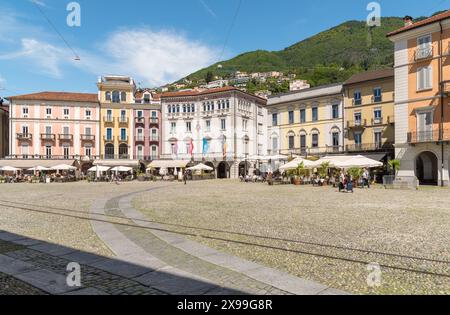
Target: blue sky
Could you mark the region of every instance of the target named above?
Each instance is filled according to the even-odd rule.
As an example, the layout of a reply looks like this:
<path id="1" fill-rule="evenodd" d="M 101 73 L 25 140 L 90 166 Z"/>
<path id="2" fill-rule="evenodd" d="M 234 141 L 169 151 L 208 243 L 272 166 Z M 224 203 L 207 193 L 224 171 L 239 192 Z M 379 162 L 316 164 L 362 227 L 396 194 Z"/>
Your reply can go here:
<path id="1" fill-rule="evenodd" d="M 48 90 L 63 91 L 96 92 L 96 78 L 103 74 L 122 74 L 131 75 L 144 86 L 157 86 L 174 81 L 192 72 L 223 59 L 227 59 L 243 52 L 259 49 L 280 50 L 310 36 L 349 20 L 365 20 L 367 15 L 366 7 L 370 0 L 325 0 L 317 1 L 295 0 L 243 0 L 233 29 L 223 56 L 222 50 L 235 13 L 240 0 L 166 0 L 162 1 L 146 0 L 111 1 L 103 0 L 77 0 L 81 7 L 81 27 L 69 27 L 66 22 L 68 0 L 0 0 L 0 11 L 2 18 L 0 25 L 0 96 Z M 410 15 L 414 17 L 429 15 L 439 10 L 450 8 L 450 0 L 380 0 L 383 16 L 399 16 Z M 81 61 L 75 61 L 72 52 L 40 13 L 37 4 L 80 57 Z"/>

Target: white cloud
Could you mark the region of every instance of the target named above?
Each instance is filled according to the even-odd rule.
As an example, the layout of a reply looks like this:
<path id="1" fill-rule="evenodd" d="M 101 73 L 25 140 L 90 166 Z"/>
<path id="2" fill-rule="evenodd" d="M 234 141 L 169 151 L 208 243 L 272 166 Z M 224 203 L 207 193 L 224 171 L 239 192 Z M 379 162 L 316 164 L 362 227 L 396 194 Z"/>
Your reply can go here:
<path id="1" fill-rule="evenodd" d="M 219 54 L 218 50 L 212 48 L 198 41 L 191 40 L 185 36 L 176 33 L 172 31 L 160 31 L 156 32 L 149 29 L 142 30 L 129 30 L 119 31 L 111 35 L 103 48 L 104 52 L 110 56 L 113 67 L 123 73 L 130 73 L 145 80 L 147 84 L 154 86 L 163 84 L 177 80 L 187 75 L 211 64 L 216 60 Z"/>
<path id="2" fill-rule="evenodd" d="M 70 60 L 70 54 L 67 50 L 36 39 L 26 38 L 21 40 L 21 46 L 20 50 L 12 53 L 0 55 L 0 60 L 4 60 L 23 59 L 28 62 L 31 66 L 36 68 L 53 77 L 60 78 L 62 77 L 61 66 L 66 62 Z"/>
<path id="3" fill-rule="evenodd" d="M 97 38 L 96 42 L 105 43 L 94 49 L 84 50 L 80 47 L 74 47 L 82 61 L 75 61 L 73 53 L 55 36 L 25 22 L 23 17 L 12 11 L 6 18 L 8 23 L 2 23 L 0 30 L 0 60 L 8 60 L 19 61 L 33 71 L 37 71 L 55 78 L 63 78 L 65 71 L 70 71 L 69 67 L 74 67 L 97 76 L 104 74 L 119 74 L 130 75 L 147 86 L 158 86 L 175 81 L 189 74 L 216 62 L 220 54 L 219 50 L 200 41 L 194 40 L 183 34 L 168 30 L 162 30 L 156 31 L 149 28 L 129 29 L 120 29 L 103 38 Z M 5 47 L 9 48 L 10 52 L 5 52 Z"/>

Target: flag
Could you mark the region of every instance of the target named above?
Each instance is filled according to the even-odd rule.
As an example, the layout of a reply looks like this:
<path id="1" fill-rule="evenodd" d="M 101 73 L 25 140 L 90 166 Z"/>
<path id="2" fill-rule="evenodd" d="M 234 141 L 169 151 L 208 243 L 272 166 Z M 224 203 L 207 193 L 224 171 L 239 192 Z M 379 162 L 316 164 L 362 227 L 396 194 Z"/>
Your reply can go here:
<path id="1" fill-rule="evenodd" d="M 189 152 L 192 157 L 193 155 L 194 149 L 194 145 L 192 137 L 190 141 L 190 145 Z"/>
<path id="2" fill-rule="evenodd" d="M 208 153 L 209 149 L 209 144 L 207 139 L 205 138 L 203 138 L 203 154 L 206 155 Z"/>

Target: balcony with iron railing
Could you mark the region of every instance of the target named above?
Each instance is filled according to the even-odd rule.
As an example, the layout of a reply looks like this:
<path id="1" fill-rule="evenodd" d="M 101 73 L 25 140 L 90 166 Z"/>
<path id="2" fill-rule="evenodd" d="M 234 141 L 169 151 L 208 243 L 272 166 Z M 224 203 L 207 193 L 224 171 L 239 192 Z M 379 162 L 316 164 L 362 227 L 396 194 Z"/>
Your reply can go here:
<path id="1" fill-rule="evenodd" d="M 387 117 L 382 117 L 372 118 L 371 122 L 372 126 L 383 125 L 387 125 L 392 124 L 394 123 L 392 118 L 390 117 L 392 116 L 385 116 Z"/>
<path id="2" fill-rule="evenodd" d="M 308 156 L 334 154 L 343 153 L 344 151 L 344 147 L 339 145 L 334 146 L 314 147 L 313 147 L 291 148 L 293 149 L 280 150 L 277 152 L 271 154 L 276 154 L 278 153 L 284 155 L 289 155 Z"/>
<path id="3" fill-rule="evenodd" d="M 59 141 L 73 141 L 73 135 L 71 134 L 59 134 L 58 137 Z"/>
<path id="4" fill-rule="evenodd" d="M 146 139 L 146 137 L 144 136 L 136 136 L 135 138 L 135 142 L 138 143 L 144 143 Z"/>
<path id="5" fill-rule="evenodd" d="M 151 117 L 149 120 L 150 125 L 159 125 L 159 118 Z"/>
<path id="6" fill-rule="evenodd" d="M 80 155 L 40 155 L 25 154 L 21 155 L 12 155 L 5 157 L 5 159 L 10 160 L 73 160 L 92 161 L 100 158 L 100 156 L 96 156 L 90 155 L 92 156 Z"/>
<path id="7" fill-rule="evenodd" d="M 41 134 L 41 140 L 46 141 L 54 141 L 56 140 L 56 136 L 55 134 L 51 134 L 43 133 L 45 134 Z"/>
<path id="8" fill-rule="evenodd" d="M 135 124 L 138 125 L 145 125 L 145 118 L 143 117 L 135 117 Z"/>
<path id="9" fill-rule="evenodd" d="M 128 136 L 120 136 L 119 138 L 119 142 L 122 143 L 127 143 L 129 139 Z"/>
<path id="10" fill-rule="evenodd" d="M 105 124 L 114 124 L 114 117 L 110 116 L 105 116 L 103 119 Z"/>
<path id="11" fill-rule="evenodd" d="M 450 129 L 448 129 L 434 128 L 434 129 L 426 131 L 419 131 L 409 132 L 408 135 L 407 139 L 408 143 L 412 145 L 422 143 L 433 143 L 446 142 L 450 141 Z"/>
<path id="12" fill-rule="evenodd" d="M 433 56 L 433 46 L 428 46 L 430 47 L 421 47 L 416 49 L 414 57 L 416 62 L 417 61 L 426 59 L 434 57 Z"/>
<path id="13" fill-rule="evenodd" d="M 131 156 L 127 154 L 129 153 L 126 153 L 117 155 L 113 154 L 109 154 L 101 155 L 99 158 L 103 160 L 128 160 L 130 157 Z"/>
<path id="14" fill-rule="evenodd" d="M 122 116 L 118 118 L 118 123 L 121 125 L 127 125 L 129 122 L 129 118 L 127 117 Z"/>
<path id="15" fill-rule="evenodd" d="M 33 137 L 31 133 L 18 133 L 16 136 L 17 140 L 22 141 L 32 141 Z"/>
<path id="16" fill-rule="evenodd" d="M 347 121 L 347 128 L 351 129 L 352 128 L 365 128 L 367 125 L 367 121 L 366 119 L 363 119 L 359 120 Z"/>
<path id="17" fill-rule="evenodd" d="M 103 138 L 105 143 L 114 143 L 115 139 L 115 137 L 113 136 L 109 136 L 105 135 Z"/>
<path id="18" fill-rule="evenodd" d="M 370 143 L 358 144 L 346 145 L 345 150 L 347 152 L 362 152 L 383 151 L 393 151 L 394 149 L 394 144 L 391 142 L 384 142 L 380 143 Z"/>
<path id="19" fill-rule="evenodd" d="M 95 140 L 95 135 L 81 135 L 80 137 L 81 141 L 90 142 L 96 141 Z"/>
<path id="20" fill-rule="evenodd" d="M 150 142 L 154 143 L 155 142 L 159 142 L 159 136 L 152 135 L 151 137 L 150 135 Z"/>

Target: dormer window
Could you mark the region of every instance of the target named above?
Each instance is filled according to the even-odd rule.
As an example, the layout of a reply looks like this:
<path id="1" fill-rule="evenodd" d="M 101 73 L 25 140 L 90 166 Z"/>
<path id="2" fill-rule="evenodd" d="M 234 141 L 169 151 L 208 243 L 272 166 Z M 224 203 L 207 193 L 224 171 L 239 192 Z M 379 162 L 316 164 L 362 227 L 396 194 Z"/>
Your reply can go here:
<path id="1" fill-rule="evenodd" d="M 150 94 L 144 94 L 144 103 L 148 103 L 146 104 L 150 103 L 151 98 L 150 100 Z"/>

